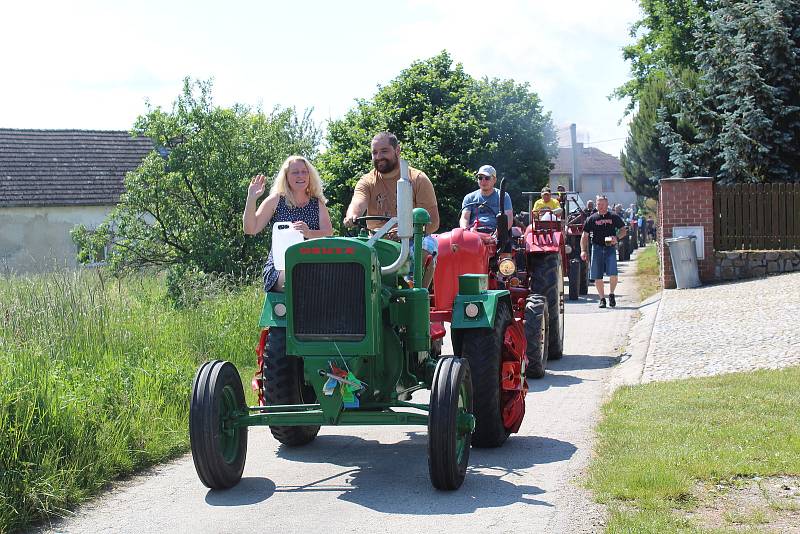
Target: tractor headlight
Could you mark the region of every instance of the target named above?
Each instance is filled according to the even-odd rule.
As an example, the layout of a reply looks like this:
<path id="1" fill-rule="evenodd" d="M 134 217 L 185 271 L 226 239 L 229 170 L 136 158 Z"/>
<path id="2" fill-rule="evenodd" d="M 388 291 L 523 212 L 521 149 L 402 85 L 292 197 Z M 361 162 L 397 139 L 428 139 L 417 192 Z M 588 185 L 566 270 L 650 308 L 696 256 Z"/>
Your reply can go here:
<path id="1" fill-rule="evenodd" d="M 501 274 L 505 276 L 510 276 L 516 272 L 516 266 L 514 260 L 510 258 L 503 258 L 499 263 L 498 268 Z"/>
<path id="2" fill-rule="evenodd" d="M 286 314 L 287 308 L 286 310 L 286 305 L 283 303 L 278 303 L 274 306 L 273 310 L 276 317 L 284 317 Z"/>
<path id="3" fill-rule="evenodd" d="M 479 306 L 474 303 L 470 303 L 465 306 L 465 310 L 464 312 L 466 316 L 470 318 L 474 318 L 478 316 L 479 310 Z"/>
<path id="4" fill-rule="evenodd" d="M 565 252 L 567 255 L 571 254 L 573 249 L 572 248 L 570 245 L 565 245 Z"/>

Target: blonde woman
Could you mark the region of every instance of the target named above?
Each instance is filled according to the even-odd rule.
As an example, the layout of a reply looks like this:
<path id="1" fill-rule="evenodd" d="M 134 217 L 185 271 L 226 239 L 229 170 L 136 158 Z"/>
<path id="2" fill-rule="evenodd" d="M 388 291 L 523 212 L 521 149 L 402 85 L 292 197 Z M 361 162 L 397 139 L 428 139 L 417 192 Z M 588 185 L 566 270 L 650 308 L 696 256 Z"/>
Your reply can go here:
<path id="1" fill-rule="evenodd" d="M 334 232 L 326 204 L 327 200 L 322 191 L 322 182 L 316 169 L 306 158 L 297 155 L 286 158 L 273 183 L 268 197 L 256 208 L 256 201 L 266 190 L 266 176 L 258 175 L 252 178 L 248 187 L 246 203 L 243 215 L 243 227 L 245 234 L 254 235 L 277 222 L 290 222 L 295 229 L 301 232 L 306 239 L 330 236 Z M 263 270 L 264 290 L 282 292 L 285 278 L 284 272 L 275 269 L 271 251 Z"/>

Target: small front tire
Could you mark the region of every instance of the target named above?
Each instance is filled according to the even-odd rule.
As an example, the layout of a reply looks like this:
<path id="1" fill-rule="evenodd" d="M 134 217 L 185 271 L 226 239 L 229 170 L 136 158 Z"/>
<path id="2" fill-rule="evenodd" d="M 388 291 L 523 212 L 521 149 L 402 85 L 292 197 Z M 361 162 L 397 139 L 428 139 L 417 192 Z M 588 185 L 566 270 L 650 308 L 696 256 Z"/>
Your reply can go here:
<path id="1" fill-rule="evenodd" d="M 428 426 L 428 460 L 430 477 L 433 487 L 442 490 L 454 490 L 459 488 L 464 480 L 469 459 L 472 432 L 474 428 L 474 417 L 472 413 L 472 383 L 469 362 L 463 358 L 447 357 L 438 360 L 434 374 L 432 385 Z"/>
<path id="2" fill-rule="evenodd" d="M 234 421 L 242 414 L 248 414 L 241 379 L 234 365 L 228 362 L 214 360 L 203 364 L 196 374 L 192 390 L 189 418 L 190 443 L 192 455 L 197 474 L 204 485 L 212 489 L 227 489 L 237 484 L 241 480 L 246 458 L 248 428 L 236 426 Z"/>

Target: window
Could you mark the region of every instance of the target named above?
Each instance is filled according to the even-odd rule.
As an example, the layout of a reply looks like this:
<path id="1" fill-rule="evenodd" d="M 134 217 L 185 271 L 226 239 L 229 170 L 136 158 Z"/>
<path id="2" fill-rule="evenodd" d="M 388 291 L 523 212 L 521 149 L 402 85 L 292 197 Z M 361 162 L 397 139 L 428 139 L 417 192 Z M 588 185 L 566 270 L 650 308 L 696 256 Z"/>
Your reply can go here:
<path id="1" fill-rule="evenodd" d="M 614 176 L 602 176 L 602 192 L 615 192 L 614 181 Z"/>

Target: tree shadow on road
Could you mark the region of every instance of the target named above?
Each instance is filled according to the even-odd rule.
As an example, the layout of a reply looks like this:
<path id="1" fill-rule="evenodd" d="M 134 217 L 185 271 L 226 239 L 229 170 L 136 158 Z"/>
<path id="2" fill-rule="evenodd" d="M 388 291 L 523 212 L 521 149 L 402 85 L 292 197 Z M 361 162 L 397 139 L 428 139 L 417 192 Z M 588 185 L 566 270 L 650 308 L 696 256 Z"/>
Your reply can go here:
<path id="1" fill-rule="evenodd" d="M 583 354 L 571 355 L 573 354 L 566 354 L 559 360 L 547 362 L 547 369 L 554 371 L 567 371 L 597 369 L 603 369 L 611 367 L 618 362 L 617 356 L 602 356 Z M 548 379 L 546 375 L 544 379 Z"/>
<path id="2" fill-rule="evenodd" d="M 528 379 L 528 393 L 539 392 L 545 391 L 552 387 L 569 387 L 576 384 L 582 383 L 585 380 L 572 375 L 564 374 L 560 374 L 546 373 L 544 377 L 540 379 Z"/>
<path id="3" fill-rule="evenodd" d="M 536 486 L 515 483 L 524 479 L 523 470 L 542 464 L 568 460 L 577 449 L 572 443 L 545 437 L 512 435 L 503 447 L 495 449 L 471 449 L 470 466 L 464 483 L 459 490 L 448 492 L 434 490 L 429 480 L 427 460 L 427 433 L 411 431 L 407 439 L 395 444 L 384 444 L 358 437 L 337 435 L 319 436 L 315 442 L 303 448 L 279 447 L 278 456 L 289 460 L 309 463 L 326 462 L 346 468 L 338 474 L 298 486 L 277 486 L 274 492 L 341 492 L 338 498 L 381 512 L 423 515 L 447 515 L 471 513 L 478 509 L 505 506 L 520 502 L 549 507 L 553 504 L 532 497 L 547 491 Z"/>

